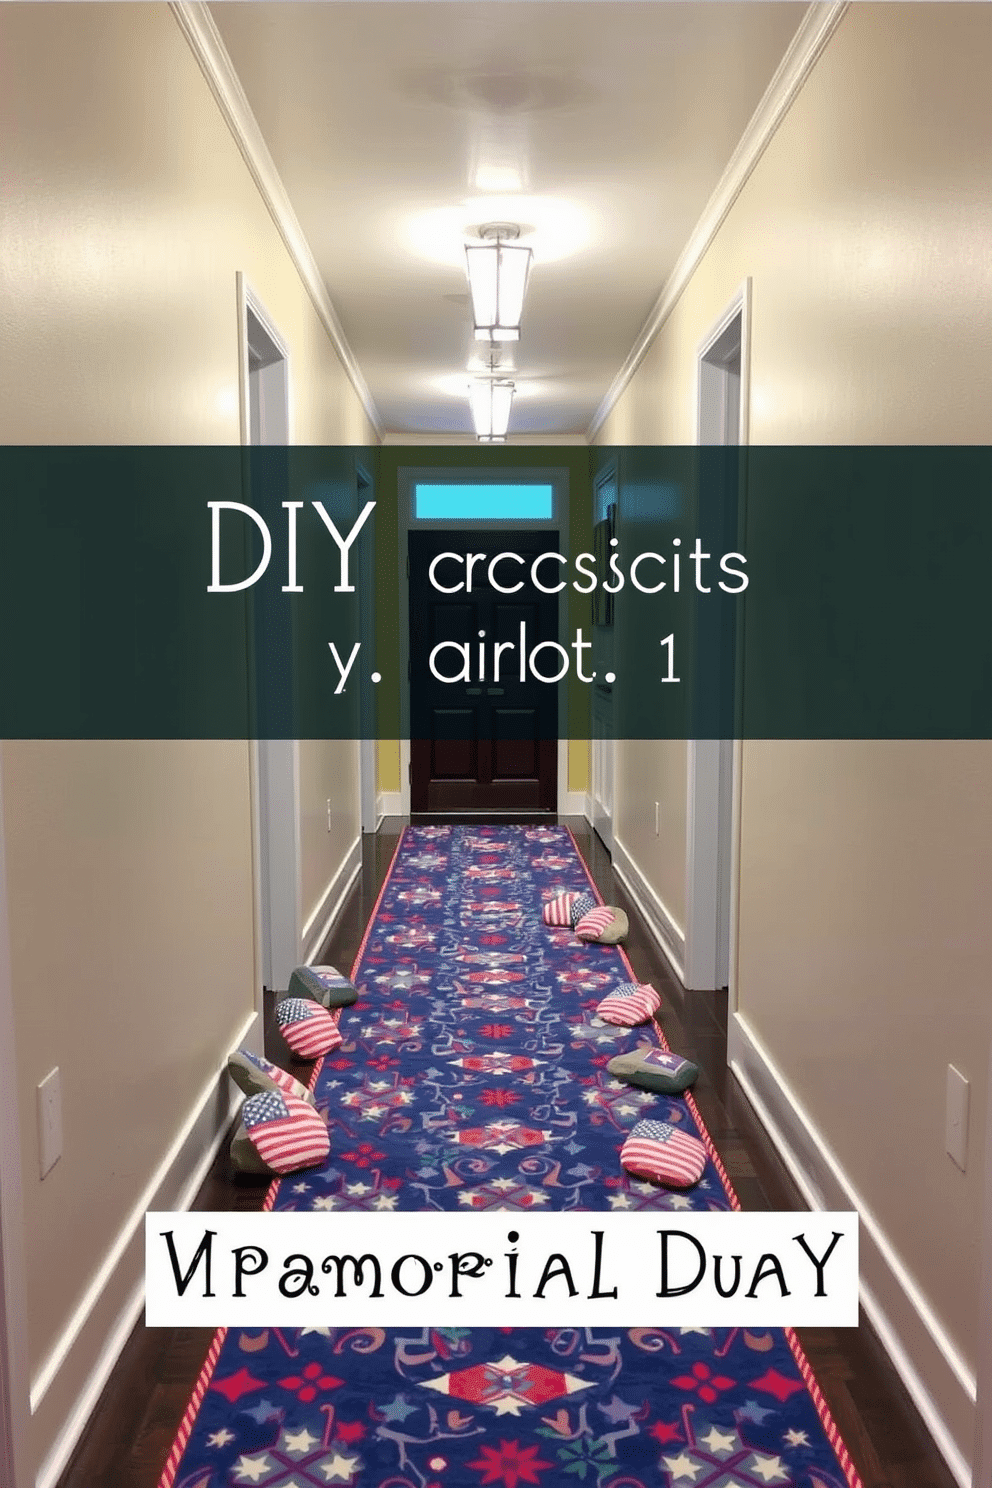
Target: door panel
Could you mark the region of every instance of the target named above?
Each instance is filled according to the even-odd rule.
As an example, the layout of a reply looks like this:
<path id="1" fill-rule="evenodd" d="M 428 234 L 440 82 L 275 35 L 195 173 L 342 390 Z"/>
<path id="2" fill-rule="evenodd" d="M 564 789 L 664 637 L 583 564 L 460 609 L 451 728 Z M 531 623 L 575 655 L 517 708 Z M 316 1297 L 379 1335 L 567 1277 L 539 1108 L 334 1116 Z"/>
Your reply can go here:
<path id="1" fill-rule="evenodd" d="M 499 731 L 504 722 L 503 715 L 499 714 L 495 717 L 497 737 L 493 741 L 494 774 L 499 778 L 524 778 L 539 775 L 538 745 L 535 740 L 515 737 L 515 726 L 511 731 L 511 738 L 498 738 Z"/>
<path id="2" fill-rule="evenodd" d="M 538 642 L 558 639 L 558 604 L 556 595 L 545 595 L 530 583 L 530 556 L 557 549 L 556 531 L 420 531 L 410 532 L 411 810 L 415 812 L 556 810 L 557 798 L 557 688 L 533 678 L 526 661 Z M 510 598 L 489 587 L 485 561 L 473 565 L 471 594 L 442 595 L 428 582 L 431 559 L 441 552 L 494 554 L 510 550 L 528 559 L 514 574 L 525 581 L 521 591 Z M 463 677 L 465 652 L 448 646 L 437 658 L 437 671 L 459 681 L 439 681 L 429 670 L 429 655 L 442 641 L 468 647 L 468 678 Z M 444 565 L 445 583 L 454 582 L 452 565 Z M 542 653 L 541 664 L 548 673 L 556 669 Z"/>
<path id="3" fill-rule="evenodd" d="M 477 773 L 478 755 L 477 740 L 459 738 L 453 739 L 435 738 L 433 742 L 432 759 L 432 775 L 437 779 L 474 777 Z"/>

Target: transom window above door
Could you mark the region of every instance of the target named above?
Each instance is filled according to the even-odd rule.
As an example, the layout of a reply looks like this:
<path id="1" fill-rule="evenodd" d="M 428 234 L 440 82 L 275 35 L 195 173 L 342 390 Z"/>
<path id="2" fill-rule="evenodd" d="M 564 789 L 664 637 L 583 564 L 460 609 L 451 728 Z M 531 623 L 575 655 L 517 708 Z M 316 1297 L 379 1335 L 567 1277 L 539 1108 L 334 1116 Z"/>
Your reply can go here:
<path id="1" fill-rule="evenodd" d="M 479 521 L 550 521 L 554 514 L 554 490 L 551 484 L 474 483 L 468 484 L 418 482 L 414 485 L 413 516 L 418 521 L 474 522 Z"/>

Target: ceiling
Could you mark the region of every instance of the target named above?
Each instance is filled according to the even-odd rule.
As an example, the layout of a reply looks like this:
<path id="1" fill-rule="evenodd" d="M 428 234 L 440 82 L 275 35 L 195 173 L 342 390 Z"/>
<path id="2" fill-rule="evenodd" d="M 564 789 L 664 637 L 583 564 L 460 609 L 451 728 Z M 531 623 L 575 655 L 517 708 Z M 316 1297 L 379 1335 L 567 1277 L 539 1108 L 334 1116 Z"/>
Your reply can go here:
<path id="1" fill-rule="evenodd" d="M 386 434 L 415 437 L 471 436 L 466 386 L 482 349 L 473 339 L 462 245 L 488 221 L 515 221 L 535 253 L 520 342 L 504 350 L 501 371 L 517 383 L 510 436 L 582 436 L 627 357 L 803 18 L 807 6 L 777 0 L 426 0 L 332 0 L 301 4 L 253 0 L 212 5 L 213 17 L 298 218 Z"/>

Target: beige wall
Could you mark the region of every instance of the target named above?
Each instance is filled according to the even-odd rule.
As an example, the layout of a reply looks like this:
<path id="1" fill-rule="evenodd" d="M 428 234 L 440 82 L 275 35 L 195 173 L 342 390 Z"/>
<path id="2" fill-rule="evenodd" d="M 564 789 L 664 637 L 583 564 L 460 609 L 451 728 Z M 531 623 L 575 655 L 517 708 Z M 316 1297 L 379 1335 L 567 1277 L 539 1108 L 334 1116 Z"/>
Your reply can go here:
<path id="1" fill-rule="evenodd" d="M 243 271 L 290 347 L 291 438 L 314 443 L 372 442 L 369 423 L 172 14 L 165 5 L 7 5 L 0 10 L 4 79 L 0 105 L 5 200 L 0 226 L 4 356 L 0 360 L 0 440 L 20 443 L 237 443 L 239 439 L 236 271 Z M 140 1196 L 253 1010 L 255 998 L 248 744 L 242 742 L 4 744 L 2 770 L 24 1176 L 30 1366 L 35 1379 Z M 307 745 L 301 752 L 304 913 L 312 908 L 359 830 L 354 744 Z M 42 1462 L 140 1270 L 140 1253 L 131 1248 L 35 1415 L 33 1457 Z M 45 1181 L 38 1180 L 35 1086 L 56 1064 L 61 1069 L 65 1150 Z M 332 798 L 332 833 L 326 826 L 326 798 Z"/>
<path id="2" fill-rule="evenodd" d="M 746 743 L 743 770 L 738 996 L 740 1010 L 907 1269 L 968 1369 L 975 1368 L 986 1080 L 992 1013 L 988 992 L 992 931 L 982 888 L 992 877 L 992 750 L 986 743 Z M 988 105 L 992 12 L 987 6 L 865 4 L 851 6 L 598 438 L 603 444 L 690 443 L 695 439 L 696 357 L 699 343 L 747 275 L 752 278 L 751 438 L 754 443 L 985 443 L 990 435 L 989 348 L 992 343 L 992 112 Z M 685 868 L 678 813 L 685 794 L 684 766 L 669 749 L 620 746 L 620 835 L 628 835 L 659 894 L 675 896 Z M 969 1170 L 961 1174 L 943 1151 L 946 1064 L 954 1063 L 972 1082 Z M 928 1382 L 964 1456 L 971 1452 L 968 1396 L 946 1376 Z M 671 852 L 643 842 L 642 809 L 658 791 L 667 795 L 673 827 Z"/>
<path id="3" fill-rule="evenodd" d="M 33 1377 L 59 1342 L 75 1307 L 194 1105 L 238 1037 L 253 1006 L 254 956 L 247 746 L 223 742 L 6 742 L 2 750 L 4 821 L 24 1190 L 30 1363 Z M 44 1180 L 39 1180 L 35 1087 L 56 1065 L 61 1073 L 64 1154 Z M 34 1419 L 35 1460 L 41 1459 L 81 1383 L 88 1359 L 72 1357 Z M 132 1275 L 115 1279 L 110 1290 L 120 1308 L 140 1257 L 130 1256 Z"/>
<path id="4" fill-rule="evenodd" d="M 301 881 L 301 923 L 305 926 L 321 907 L 330 884 L 361 832 L 358 751 L 355 742 L 350 740 L 300 740 L 299 754 Z"/>
<path id="5" fill-rule="evenodd" d="M 992 323 L 992 273 L 986 248 L 992 224 L 986 172 L 992 133 L 986 93 L 992 20 L 984 6 L 870 3 L 851 6 L 621 400 L 597 436 L 597 444 L 692 443 L 695 438 L 695 358 L 700 341 L 748 275 L 754 283 L 750 438 L 755 444 L 968 443 L 986 438 L 991 414 L 986 366 Z"/>
<path id="6" fill-rule="evenodd" d="M 615 747 L 614 825 L 615 848 L 631 858 L 651 886 L 676 930 L 684 933 L 686 897 L 686 744 L 684 740 L 617 740 Z M 658 805 L 659 832 L 655 834 L 655 801 Z"/>
<path id="7" fill-rule="evenodd" d="M 164 4 L 86 6 L 14 4 L 3 7 L 5 74 L 0 106 L 4 143 L 3 281 L 5 354 L 0 363 L 0 440 L 10 443 L 236 443 L 240 440 L 235 273 L 242 269 L 290 347 L 292 439 L 299 443 L 372 443 L 373 433 L 176 21 Z"/>
<path id="8" fill-rule="evenodd" d="M 992 944 L 987 901 L 992 872 L 992 747 L 986 742 L 808 741 L 786 745 L 753 741 L 744 751 L 739 1005 L 894 1243 L 973 1368 L 976 1360 L 986 1074 L 992 1022 L 986 987 Z M 951 1062 L 972 1082 L 970 1164 L 963 1175 L 944 1152 L 945 1070 Z"/>

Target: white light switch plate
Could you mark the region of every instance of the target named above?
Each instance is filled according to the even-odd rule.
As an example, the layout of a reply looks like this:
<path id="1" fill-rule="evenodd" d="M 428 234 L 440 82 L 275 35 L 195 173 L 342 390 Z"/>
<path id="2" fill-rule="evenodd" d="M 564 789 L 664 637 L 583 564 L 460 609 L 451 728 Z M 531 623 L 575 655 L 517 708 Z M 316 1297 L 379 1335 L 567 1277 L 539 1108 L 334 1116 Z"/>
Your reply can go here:
<path id="1" fill-rule="evenodd" d="M 950 1157 L 961 1170 L 965 1172 L 967 1149 L 969 1093 L 969 1081 L 952 1065 L 948 1065 L 947 1073 L 946 1126 L 946 1149 Z"/>
<path id="2" fill-rule="evenodd" d="M 41 1178 L 45 1177 L 61 1156 L 63 1145 L 60 1075 L 59 1067 L 55 1067 L 37 1087 L 37 1108 L 39 1143 L 39 1165 Z"/>

